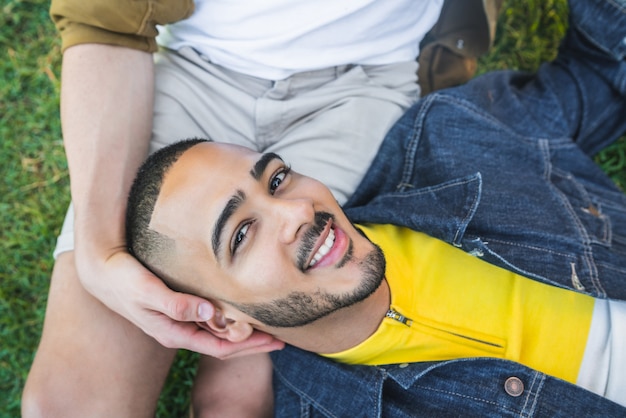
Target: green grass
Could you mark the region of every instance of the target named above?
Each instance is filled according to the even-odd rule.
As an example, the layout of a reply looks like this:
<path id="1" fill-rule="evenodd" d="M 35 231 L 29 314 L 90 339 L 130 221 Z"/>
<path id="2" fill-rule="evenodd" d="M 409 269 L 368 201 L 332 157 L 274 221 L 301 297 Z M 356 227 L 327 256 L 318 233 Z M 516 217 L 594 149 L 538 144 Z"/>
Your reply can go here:
<path id="1" fill-rule="evenodd" d="M 5 417 L 19 417 L 20 394 L 39 336 L 45 307 L 51 259 L 50 254 L 62 214 L 62 207 L 68 203 L 66 166 L 59 132 L 58 89 L 59 47 L 48 21 L 45 2 L 9 2 L 2 5 L 0 29 L 0 80 L 0 177 L 4 180 L 0 184 L 0 218 L 2 235 L 0 257 L 0 388 L 3 400 L 0 404 L 0 416 Z"/>
<path id="2" fill-rule="evenodd" d="M 40 336 L 47 295 L 49 277 L 52 266 L 51 252 L 69 199 L 69 183 L 60 131 L 58 104 L 60 64 L 60 44 L 47 14 L 48 2 L 40 0 L 5 0 L 0 9 L 0 135 L 0 174 L 3 180 L 0 186 L 0 218 L 2 235 L 0 257 L 0 392 L 0 417 L 19 417 L 20 394 Z M 489 55 L 480 60 L 480 71 L 505 68 L 534 69 L 542 61 L 554 56 L 556 46 L 566 27 L 566 13 L 565 0 L 509 0 L 500 18 L 497 41 Z M 188 409 L 188 395 L 194 371 L 195 356 L 182 352 L 178 357 L 159 403 L 158 415 L 164 417 L 186 416 Z M 597 160 L 623 189 L 626 185 L 626 137 L 622 139 L 598 156 Z"/>

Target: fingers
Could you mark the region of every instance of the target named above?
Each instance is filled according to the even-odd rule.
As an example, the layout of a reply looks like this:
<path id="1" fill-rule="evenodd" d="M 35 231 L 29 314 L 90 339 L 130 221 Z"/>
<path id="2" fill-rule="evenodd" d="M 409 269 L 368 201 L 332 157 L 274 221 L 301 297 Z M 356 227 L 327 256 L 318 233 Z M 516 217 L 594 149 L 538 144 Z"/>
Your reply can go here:
<path id="1" fill-rule="evenodd" d="M 177 321 L 188 322 L 201 322 L 209 320 L 214 316 L 215 310 L 213 305 L 209 302 L 202 298 L 187 294 L 174 292 L 168 289 L 167 296 L 163 313 L 169 317 Z"/>
<path id="2" fill-rule="evenodd" d="M 225 340 L 198 326 L 195 322 L 205 322 L 213 317 L 215 309 L 211 303 L 202 298 L 187 294 L 175 292 L 163 285 L 162 289 L 147 293 L 152 300 L 161 299 L 163 303 L 154 305 L 153 322 L 147 330 L 144 326 L 144 331 L 153 337 L 162 345 L 169 348 L 181 348 L 222 359 L 257 353 L 262 353 L 284 348 L 284 343 L 265 333 L 254 331 L 250 337 L 243 341 L 235 343 Z"/>
<path id="3" fill-rule="evenodd" d="M 220 347 L 219 351 L 212 356 L 223 360 L 226 359 L 253 354 L 269 352 L 284 349 L 285 343 L 268 334 L 258 331 L 256 331 L 250 338 L 243 342 L 234 343 L 224 340 Z"/>
<path id="4" fill-rule="evenodd" d="M 214 316 L 215 308 L 209 301 L 196 296 L 172 291 L 162 281 L 147 270 L 127 253 L 121 253 L 108 259 L 106 269 L 99 269 L 102 275 L 110 280 L 98 280 L 97 283 L 107 283 L 109 288 L 101 289 L 102 301 L 111 309 L 122 315 L 166 348 L 182 348 L 222 359 L 248 354 L 267 352 L 283 348 L 284 344 L 271 336 L 256 331 L 244 341 L 234 343 L 221 339 L 197 326 L 195 322 L 206 322 Z"/>
<path id="5" fill-rule="evenodd" d="M 162 345 L 169 348 L 182 348 L 220 359 L 232 358 L 249 354 L 270 352 L 284 347 L 284 343 L 267 334 L 256 331 L 245 341 L 234 343 L 220 338 L 190 322 L 177 322 L 161 314 L 162 323 L 157 325 L 158 333 L 152 336 Z"/>

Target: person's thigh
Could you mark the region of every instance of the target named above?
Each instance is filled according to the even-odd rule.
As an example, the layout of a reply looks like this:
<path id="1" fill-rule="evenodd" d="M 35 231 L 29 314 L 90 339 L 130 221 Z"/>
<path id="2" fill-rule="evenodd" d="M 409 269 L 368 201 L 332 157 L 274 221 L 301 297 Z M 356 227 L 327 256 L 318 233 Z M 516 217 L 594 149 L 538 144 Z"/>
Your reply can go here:
<path id="1" fill-rule="evenodd" d="M 126 320 L 111 311 L 85 291 L 79 281 L 74 266 L 73 252 L 65 252 L 58 256 L 52 276 L 42 336 L 24 391 L 22 402 L 22 413 L 24 417 L 150 417 L 154 415 L 159 395 L 176 351 L 166 349 Z"/>
<path id="2" fill-rule="evenodd" d="M 150 152 L 182 139 L 200 137 L 216 141 L 242 145 L 257 150 L 254 122 L 256 98 L 271 86 L 271 82 L 233 72 L 210 63 L 190 48 L 184 48 L 177 52 L 166 50 L 160 51 L 155 57 L 155 97 L 152 138 Z"/>
<path id="3" fill-rule="evenodd" d="M 272 364 L 269 355 L 265 353 L 235 358 L 224 361 L 204 356 L 200 361 L 194 384 L 192 398 L 193 418 L 201 418 L 215 416 L 262 418 L 273 416 Z"/>

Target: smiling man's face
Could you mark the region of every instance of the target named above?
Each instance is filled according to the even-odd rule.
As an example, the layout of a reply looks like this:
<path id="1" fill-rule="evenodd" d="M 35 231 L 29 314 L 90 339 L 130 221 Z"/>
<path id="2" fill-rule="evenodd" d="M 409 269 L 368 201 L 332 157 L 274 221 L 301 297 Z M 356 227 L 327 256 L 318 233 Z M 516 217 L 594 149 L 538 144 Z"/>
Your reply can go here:
<path id="1" fill-rule="evenodd" d="M 274 327 L 298 327 L 350 306 L 368 297 L 379 287 L 384 275 L 384 258 L 380 250 L 353 227 L 327 188 L 317 181 L 293 172 L 277 155 L 256 153 L 245 148 L 219 143 L 201 143 L 187 150 L 167 172 L 151 219 L 150 228 L 175 240 L 175 260 L 168 267 L 168 272 L 179 289 L 228 304 L 252 318 L 254 323 Z"/>

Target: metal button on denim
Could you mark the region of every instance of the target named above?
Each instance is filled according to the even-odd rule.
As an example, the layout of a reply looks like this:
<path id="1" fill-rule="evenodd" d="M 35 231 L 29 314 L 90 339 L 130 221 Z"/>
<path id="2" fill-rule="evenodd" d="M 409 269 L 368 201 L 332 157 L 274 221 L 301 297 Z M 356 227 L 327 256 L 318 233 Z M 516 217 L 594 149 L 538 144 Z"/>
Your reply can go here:
<path id="1" fill-rule="evenodd" d="M 591 204 L 587 207 L 582 209 L 584 210 L 583 211 L 590 214 L 595 217 L 600 217 L 601 215 L 601 214 L 597 207 Z"/>
<path id="2" fill-rule="evenodd" d="M 522 394 L 524 390 L 524 386 L 522 380 L 517 377 L 509 377 L 505 382 L 504 386 L 506 393 L 513 397 L 517 397 Z"/>

